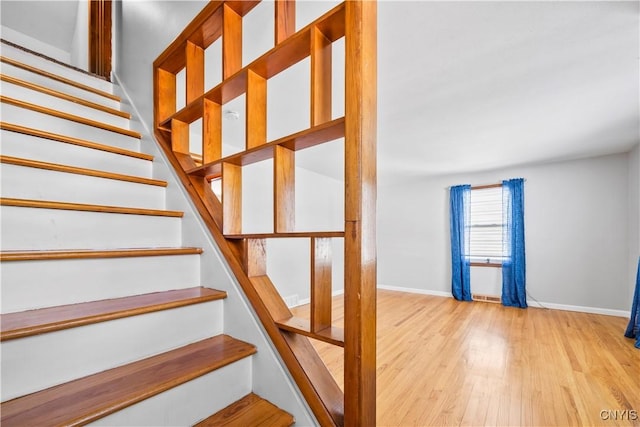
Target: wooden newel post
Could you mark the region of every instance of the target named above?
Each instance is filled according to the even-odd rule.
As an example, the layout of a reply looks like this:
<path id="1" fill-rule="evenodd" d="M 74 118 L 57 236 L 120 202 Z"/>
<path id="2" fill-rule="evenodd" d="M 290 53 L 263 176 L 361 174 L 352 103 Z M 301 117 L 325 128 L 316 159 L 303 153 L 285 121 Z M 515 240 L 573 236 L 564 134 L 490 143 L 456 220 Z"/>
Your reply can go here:
<path id="1" fill-rule="evenodd" d="M 345 262 L 345 416 L 344 420 L 345 426 L 374 426 L 376 422 L 376 217 L 376 148 L 377 94 L 377 5 L 375 1 L 346 1 L 345 52 L 346 63 L 345 98 Z"/>

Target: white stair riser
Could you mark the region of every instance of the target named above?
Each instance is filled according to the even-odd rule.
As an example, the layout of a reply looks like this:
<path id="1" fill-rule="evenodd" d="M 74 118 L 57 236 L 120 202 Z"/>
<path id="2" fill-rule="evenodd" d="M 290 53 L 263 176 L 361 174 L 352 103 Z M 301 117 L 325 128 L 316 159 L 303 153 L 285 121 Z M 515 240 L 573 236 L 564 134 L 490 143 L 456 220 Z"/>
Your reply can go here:
<path id="1" fill-rule="evenodd" d="M 134 316 L 7 341 L 1 343 L 2 355 L 2 402 L 10 399 L 112 368 L 192 343 L 222 333 L 223 329 L 223 300 L 214 301 Z"/>
<path id="2" fill-rule="evenodd" d="M 0 244 L 4 250 L 86 249 L 148 248 L 153 247 L 176 247 L 181 245 L 181 218 L 76 211 L 64 210 L 1 206 L 0 211 L 3 220 Z"/>
<path id="3" fill-rule="evenodd" d="M 7 82 L 2 82 L 2 95 L 66 113 L 75 115 L 126 129 L 129 129 L 129 119 L 91 107 L 80 104 L 54 96 Z"/>
<path id="4" fill-rule="evenodd" d="M 246 358 L 171 389 L 89 424 L 93 426 L 183 426 L 193 425 L 234 402 L 251 392 L 251 381 L 252 371 L 251 358 Z"/>
<path id="5" fill-rule="evenodd" d="M 67 202 L 156 209 L 163 209 L 165 205 L 166 194 L 166 187 L 76 174 L 8 164 L 0 164 L 0 174 L 2 181 L 1 193 L 3 197 Z"/>
<path id="6" fill-rule="evenodd" d="M 27 70 L 4 63 L 0 63 L 0 72 L 6 75 L 55 90 L 69 95 L 78 97 L 101 105 L 119 110 L 122 110 L 121 104 L 116 100 L 73 86 Z"/>
<path id="7" fill-rule="evenodd" d="M 70 68 L 56 63 L 49 60 L 3 43 L 1 46 L 2 50 L 2 55 L 25 64 L 30 65 L 39 69 L 65 78 L 70 79 L 89 86 L 109 93 L 113 93 L 114 86 L 107 81 Z"/>
<path id="8" fill-rule="evenodd" d="M 6 313 L 99 300 L 117 298 L 141 294 L 200 286 L 200 255 L 182 255 L 116 258 L 45 260 L 3 262 L 0 266 L 2 270 L 2 285 L 1 312 Z"/>
<path id="9" fill-rule="evenodd" d="M 3 155 L 85 168 L 107 171 L 114 173 L 150 178 L 152 174 L 152 162 L 147 160 L 71 144 L 0 129 L 1 150 Z"/>
<path id="10" fill-rule="evenodd" d="M 54 133 L 81 139 L 85 139 L 102 144 L 118 147 L 138 152 L 140 149 L 140 140 L 130 136 L 65 119 L 4 103 L 2 104 L 1 112 L 3 121 L 27 127 L 33 127 Z"/>

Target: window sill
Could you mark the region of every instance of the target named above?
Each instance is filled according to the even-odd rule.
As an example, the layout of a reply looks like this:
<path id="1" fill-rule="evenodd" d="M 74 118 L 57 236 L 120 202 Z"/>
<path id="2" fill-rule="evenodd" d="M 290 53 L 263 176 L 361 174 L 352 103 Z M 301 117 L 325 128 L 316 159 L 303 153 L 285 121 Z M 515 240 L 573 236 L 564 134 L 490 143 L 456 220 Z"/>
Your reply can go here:
<path id="1" fill-rule="evenodd" d="M 497 263 L 491 262 L 490 263 L 484 262 L 471 262 L 470 265 L 472 267 L 487 267 L 498 268 L 502 268 L 502 264 L 501 263 Z"/>

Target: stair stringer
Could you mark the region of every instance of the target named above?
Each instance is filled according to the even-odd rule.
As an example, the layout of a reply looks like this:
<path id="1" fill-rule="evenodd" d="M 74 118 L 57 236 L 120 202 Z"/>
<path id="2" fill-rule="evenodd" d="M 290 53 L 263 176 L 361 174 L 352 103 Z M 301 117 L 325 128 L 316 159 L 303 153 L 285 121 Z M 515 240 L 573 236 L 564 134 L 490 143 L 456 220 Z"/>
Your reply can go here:
<path id="1" fill-rule="evenodd" d="M 253 392 L 261 396 L 294 416 L 297 425 L 305 426 L 319 425 L 297 385 L 287 370 L 282 360 L 246 297 L 233 273 L 182 183 L 159 144 L 151 135 L 152 124 L 144 121 L 128 91 L 125 84 L 114 70 L 113 75 L 116 86 L 116 95 L 120 95 L 132 114 L 131 129 L 141 133 L 140 151 L 154 156 L 153 169 L 153 178 L 168 182 L 165 209 L 185 212 L 181 222 L 182 230 L 182 244 L 203 248 L 200 265 L 201 286 L 209 287 L 228 292 L 224 305 L 224 329 L 225 333 L 243 341 L 250 342 L 257 347 L 257 352 L 252 357 L 252 378 Z"/>

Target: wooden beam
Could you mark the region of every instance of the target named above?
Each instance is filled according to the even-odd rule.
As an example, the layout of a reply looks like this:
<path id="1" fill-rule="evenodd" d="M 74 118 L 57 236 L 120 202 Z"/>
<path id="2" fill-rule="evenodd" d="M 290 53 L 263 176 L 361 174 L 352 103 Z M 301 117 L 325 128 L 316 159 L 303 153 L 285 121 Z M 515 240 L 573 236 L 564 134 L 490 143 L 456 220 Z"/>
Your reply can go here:
<path id="1" fill-rule="evenodd" d="M 311 296 L 310 294 L 311 305 L 310 320 L 311 332 L 316 333 L 320 331 L 331 327 L 332 319 L 331 309 L 332 307 L 332 260 L 331 239 L 327 238 L 311 238 Z"/>
<path id="2" fill-rule="evenodd" d="M 244 266 L 248 277 L 263 276 L 267 274 L 266 262 L 267 260 L 266 243 L 266 239 L 246 239 L 244 242 Z"/>
<path id="3" fill-rule="evenodd" d="M 173 115 L 176 111 L 176 75 L 160 68 L 157 68 L 154 74 L 155 86 L 154 96 L 155 100 L 154 104 L 155 108 L 155 121 L 156 127 L 162 122 Z"/>
<path id="4" fill-rule="evenodd" d="M 230 6 L 224 3 L 223 8 L 223 37 L 222 41 L 223 45 L 222 49 L 223 59 L 223 80 L 228 78 L 237 72 L 242 68 L 242 17 Z"/>
<path id="5" fill-rule="evenodd" d="M 223 234 L 237 234 L 241 233 L 242 225 L 242 167 L 228 163 L 223 163 L 222 168 L 222 199 L 223 215 L 222 219 L 223 225 Z"/>
<path id="6" fill-rule="evenodd" d="M 222 133 L 221 112 L 221 108 L 220 104 L 214 102 L 204 98 L 203 111 L 203 124 L 202 128 L 203 132 L 202 138 L 203 142 L 203 164 L 219 160 L 222 156 Z"/>
<path id="7" fill-rule="evenodd" d="M 246 100 L 246 149 L 248 150 L 266 143 L 267 117 L 267 107 L 266 103 L 267 93 L 267 84 L 266 79 L 251 70 L 247 70 L 247 77 Z"/>
<path id="8" fill-rule="evenodd" d="M 200 46 L 188 41 L 186 44 L 186 104 L 189 104 L 204 94 L 204 74 L 205 70 L 204 61 L 204 51 Z"/>
<path id="9" fill-rule="evenodd" d="M 345 426 L 367 426 L 376 424 L 376 217 L 376 105 L 377 61 L 376 57 L 377 9 L 376 1 L 346 1 L 345 55 L 346 59 L 345 94 L 346 105 L 345 134 L 345 356 Z"/>
<path id="10" fill-rule="evenodd" d="M 311 126 L 315 126 L 331 120 L 332 110 L 332 43 L 317 27 L 313 27 L 311 37 Z"/>
<path id="11" fill-rule="evenodd" d="M 172 132 L 171 133 L 171 141 L 172 151 L 184 154 L 189 154 L 189 124 L 175 119 L 173 119 L 171 125 Z"/>
<path id="12" fill-rule="evenodd" d="M 275 45 L 277 45 L 295 33 L 295 0 L 275 0 Z"/>
<path id="13" fill-rule="evenodd" d="M 295 230 L 295 152 L 282 146 L 274 146 L 274 232 L 277 233 L 291 232 Z"/>

